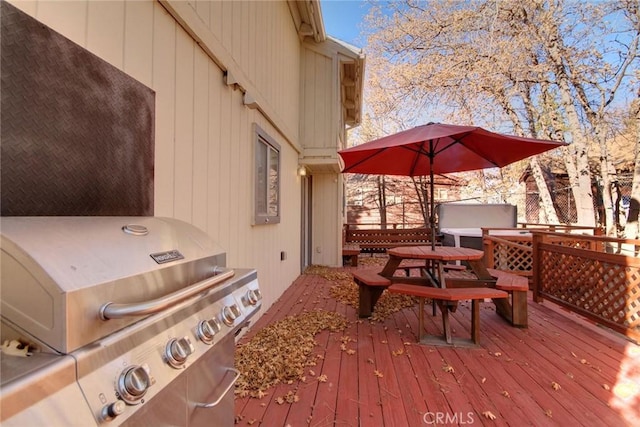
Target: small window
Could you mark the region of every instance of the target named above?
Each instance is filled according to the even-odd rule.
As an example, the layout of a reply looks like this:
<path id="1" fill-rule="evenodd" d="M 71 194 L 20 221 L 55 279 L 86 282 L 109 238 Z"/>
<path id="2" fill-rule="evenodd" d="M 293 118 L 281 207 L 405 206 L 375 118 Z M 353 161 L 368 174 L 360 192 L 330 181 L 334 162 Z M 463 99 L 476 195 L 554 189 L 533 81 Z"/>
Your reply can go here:
<path id="1" fill-rule="evenodd" d="M 255 209 L 254 222 L 256 225 L 278 223 L 280 222 L 280 146 L 270 137 L 258 125 L 254 125 L 255 131 L 255 188 L 254 192 L 255 202 Z"/>

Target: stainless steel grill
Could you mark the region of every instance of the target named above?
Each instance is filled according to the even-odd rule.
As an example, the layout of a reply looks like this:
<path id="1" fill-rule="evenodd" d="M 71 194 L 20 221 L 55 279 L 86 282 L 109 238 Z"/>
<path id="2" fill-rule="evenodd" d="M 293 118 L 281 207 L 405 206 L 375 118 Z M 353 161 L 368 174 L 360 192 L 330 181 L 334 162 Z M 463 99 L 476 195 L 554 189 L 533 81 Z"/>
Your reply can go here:
<path id="1" fill-rule="evenodd" d="M 226 268 L 226 254 L 206 234 L 191 225 L 174 219 L 151 217 L 6 217 L 1 219 L 2 272 L 1 307 L 3 349 L 1 356 L 2 367 L 1 422 L 3 426 L 31 424 L 40 417 L 50 425 L 80 425 L 108 423 L 112 425 L 233 425 L 233 395 L 229 393 L 238 374 L 233 368 L 234 337 L 260 307 L 261 296 L 255 270 Z M 15 356 L 13 341 L 30 344 L 32 356 Z"/>

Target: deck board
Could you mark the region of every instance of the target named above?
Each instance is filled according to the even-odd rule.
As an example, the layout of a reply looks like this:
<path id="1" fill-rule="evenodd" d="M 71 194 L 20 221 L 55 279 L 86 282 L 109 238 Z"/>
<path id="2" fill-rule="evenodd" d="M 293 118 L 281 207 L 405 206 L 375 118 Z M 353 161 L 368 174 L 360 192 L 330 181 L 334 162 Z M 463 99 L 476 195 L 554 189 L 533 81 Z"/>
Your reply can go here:
<path id="1" fill-rule="evenodd" d="M 373 375 L 377 377 L 380 394 L 380 404 L 382 408 L 383 416 L 383 423 L 386 425 L 409 425 L 406 411 L 402 403 L 404 392 L 401 388 L 398 382 L 398 376 L 396 375 L 393 357 L 390 351 L 389 338 L 387 335 L 388 327 L 381 328 L 373 328 L 373 334 L 372 339 L 375 356 L 375 364 L 376 370 Z"/>
<path id="2" fill-rule="evenodd" d="M 347 329 L 337 332 L 323 331 L 317 335 L 313 357 L 319 356 L 316 367 L 307 367 L 306 381 L 272 387 L 262 399 L 235 397 L 237 425 L 284 426 L 418 426 L 433 422 L 436 416 L 449 417 L 446 424 L 511 425 L 553 426 L 558 425 L 623 426 L 640 425 L 640 396 L 625 399 L 614 394 L 615 383 L 640 378 L 640 349 L 620 336 L 567 313 L 550 302 L 538 305 L 529 300 L 529 328 L 513 328 L 498 315 L 490 302 L 481 304 L 481 345 L 476 348 L 456 348 L 428 346 L 417 343 L 418 306 L 398 311 L 381 323 L 359 318 L 355 309 L 331 298 L 328 289 L 335 284 L 317 275 L 302 275 L 240 340 L 248 340 L 257 330 L 284 317 L 319 308 L 344 315 L 348 320 Z M 462 302 L 450 318 L 454 336 L 468 338 L 471 324 L 470 302 Z M 433 315 L 427 306 L 425 323 L 428 334 L 442 334 L 441 314 Z M 300 399 L 294 403 L 277 404 L 276 399 L 289 391 L 295 392 Z M 491 421 L 482 414 L 488 410 L 497 418 Z M 318 382 L 317 377 L 323 374 L 327 376 L 327 382 Z M 561 389 L 553 390 L 552 382 L 557 382 Z M 453 372 L 445 372 L 445 366 L 453 366 Z M 342 346 L 356 352 L 350 355 Z M 308 374 L 313 369 L 315 378 Z"/>
<path id="3" fill-rule="evenodd" d="M 333 425 L 334 419 L 329 416 L 331 412 L 335 412 L 335 423 L 338 425 L 357 425 L 359 417 L 358 402 L 352 398 L 358 395 L 359 366 L 357 354 L 345 354 L 340 350 L 340 374 L 339 388 L 340 392 L 339 399 L 337 399 L 335 408 L 325 405 L 322 409 L 322 415 L 329 413 L 328 423 L 319 425 Z M 348 349 L 355 349 L 357 345 L 358 331 L 358 323 L 352 321 L 341 336 L 347 337 L 351 340 L 346 345 Z M 355 316 L 355 310 L 348 306 L 339 304 L 338 312 L 346 316 Z M 320 418 L 324 421 L 326 418 Z"/>

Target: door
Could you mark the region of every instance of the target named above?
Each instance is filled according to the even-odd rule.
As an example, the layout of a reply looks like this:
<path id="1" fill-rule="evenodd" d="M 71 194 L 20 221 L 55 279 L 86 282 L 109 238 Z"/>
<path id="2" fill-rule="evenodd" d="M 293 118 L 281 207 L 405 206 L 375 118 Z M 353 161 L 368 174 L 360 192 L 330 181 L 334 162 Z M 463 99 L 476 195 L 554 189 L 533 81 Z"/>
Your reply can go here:
<path id="1" fill-rule="evenodd" d="M 301 177 L 301 251 L 301 271 L 311 264 L 312 244 L 311 238 L 312 210 L 311 202 L 312 198 L 312 176 L 306 175 Z"/>

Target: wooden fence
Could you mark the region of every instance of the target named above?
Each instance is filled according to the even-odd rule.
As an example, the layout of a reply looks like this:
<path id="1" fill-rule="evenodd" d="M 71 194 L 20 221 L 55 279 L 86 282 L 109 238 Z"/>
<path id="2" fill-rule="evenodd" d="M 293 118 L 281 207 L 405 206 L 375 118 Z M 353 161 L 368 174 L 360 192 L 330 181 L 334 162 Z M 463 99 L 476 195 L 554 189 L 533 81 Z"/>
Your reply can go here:
<path id="1" fill-rule="evenodd" d="M 640 343 L 640 257 L 640 240 L 620 239 L 601 236 L 590 236 L 536 231 L 532 233 L 532 279 L 535 302 L 542 302 L 545 298 L 599 323 L 623 334 Z"/>

